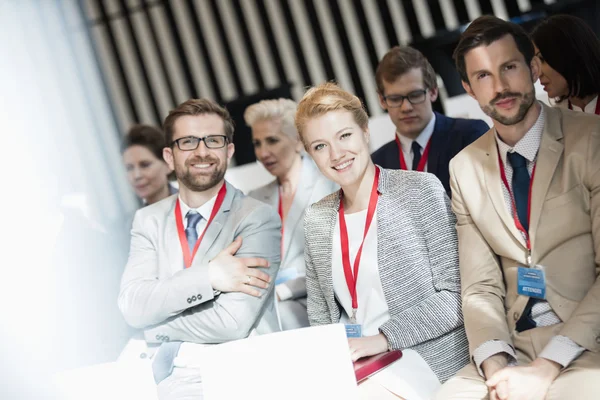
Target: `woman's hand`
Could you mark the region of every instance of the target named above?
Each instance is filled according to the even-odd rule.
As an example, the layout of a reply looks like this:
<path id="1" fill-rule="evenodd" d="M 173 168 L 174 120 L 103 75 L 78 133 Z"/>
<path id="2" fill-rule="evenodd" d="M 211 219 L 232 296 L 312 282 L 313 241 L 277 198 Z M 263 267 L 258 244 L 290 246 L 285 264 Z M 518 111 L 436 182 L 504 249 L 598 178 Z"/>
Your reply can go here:
<path id="1" fill-rule="evenodd" d="M 350 338 L 348 339 L 352 360 L 353 362 L 361 358 L 381 353 L 387 351 L 388 347 L 388 342 L 386 337 L 381 333 L 377 335 L 358 338 Z"/>

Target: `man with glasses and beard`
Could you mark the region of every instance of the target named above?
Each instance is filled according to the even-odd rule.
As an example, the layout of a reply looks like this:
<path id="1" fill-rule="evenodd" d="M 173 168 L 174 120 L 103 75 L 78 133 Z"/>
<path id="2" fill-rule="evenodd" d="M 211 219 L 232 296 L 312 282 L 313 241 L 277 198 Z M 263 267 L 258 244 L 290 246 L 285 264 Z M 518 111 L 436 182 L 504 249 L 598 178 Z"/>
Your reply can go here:
<path id="1" fill-rule="evenodd" d="M 431 65 L 424 55 L 414 48 L 403 46 L 396 46 L 391 49 L 379 63 L 376 73 L 376 82 L 381 106 L 387 111 L 396 129 L 396 139 L 383 146 L 372 154 L 373 162 L 385 168 L 423 171 L 432 173 L 440 179 L 446 191 L 450 195 L 448 166 L 451 159 L 465 147 L 478 138 L 490 128 L 484 121 L 448 117 L 433 111 L 432 104 L 438 98 L 438 89 L 436 75 Z"/>
<path id="2" fill-rule="evenodd" d="M 280 330 L 274 308 L 273 287 L 280 260 L 280 219 L 270 206 L 248 197 L 224 180 L 227 165 L 234 153 L 233 122 L 227 110 L 206 99 L 192 99 L 183 103 L 169 113 L 164 122 L 168 147 L 163 150 L 163 158 L 175 172 L 179 183 L 179 193 L 139 210 L 133 222 L 130 253 L 121 283 L 119 306 L 127 322 L 134 327 L 143 329 L 146 343 L 161 346 L 154 356 L 153 369 L 160 399 L 202 399 L 202 390 L 197 361 L 204 345 L 220 343 L 247 337 L 252 331 L 259 334 Z"/>
<path id="3" fill-rule="evenodd" d="M 600 119 L 594 115 L 547 107 L 535 100 L 534 84 L 540 73 L 540 60 L 534 56 L 534 47 L 525 31 L 518 25 L 485 15 L 473 21 L 463 34 L 454 55 L 464 88 L 493 120 L 493 128 L 454 158 L 450 165 L 453 210 L 457 216 L 463 309 L 472 362 L 444 385 L 436 398 L 443 399 L 529 399 L 596 399 L 600 390 L 600 216 Z"/>

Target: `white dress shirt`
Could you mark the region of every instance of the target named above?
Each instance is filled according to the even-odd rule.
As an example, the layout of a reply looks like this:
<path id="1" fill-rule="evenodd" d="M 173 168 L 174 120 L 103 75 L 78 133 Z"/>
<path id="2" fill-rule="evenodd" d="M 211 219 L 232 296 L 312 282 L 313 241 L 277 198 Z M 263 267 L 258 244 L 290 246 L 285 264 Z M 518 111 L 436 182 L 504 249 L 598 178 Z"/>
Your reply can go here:
<path id="1" fill-rule="evenodd" d="M 431 119 L 417 138 L 413 140 L 404 136 L 397 132 L 396 133 L 397 137 L 399 138 L 405 162 L 408 170 L 412 170 L 412 166 L 414 157 L 412 150 L 412 144 L 415 140 L 421 147 L 420 153 L 423 154 L 424 150 L 428 143 L 433 133 L 434 128 L 436 119 L 435 113 L 433 113 Z M 428 163 L 426 162 L 424 170 L 426 173 L 428 169 Z"/>
<path id="2" fill-rule="evenodd" d="M 362 336 L 370 336 L 379 334 L 379 327 L 391 318 L 383 291 L 379 271 L 377 259 L 377 211 L 376 211 L 364 242 L 356 287 L 358 303 L 358 308 L 356 317 L 357 323 L 362 325 Z M 348 324 L 352 310 L 352 301 L 343 270 L 339 222 L 337 217 L 333 234 L 332 253 L 332 281 L 335 295 L 342 307 L 340 322 Z M 362 241 L 366 221 L 367 210 L 344 215 L 347 226 L 350 262 L 353 269 L 356 254 Z"/>
<path id="3" fill-rule="evenodd" d="M 203 217 L 198 223 L 196 227 L 197 232 L 199 238 L 206 226 L 211 214 L 216 201 L 217 194 L 210 199 L 200 207 L 193 209 L 196 211 Z M 191 209 L 181 198 L 179 195 L 179 200 L 182 218 L 183 220 L 184 228 L 187 228 L 188 221 L 186 215 Z"/>
<path id="4" fill-rule="evenodd" d="M 597 96 L 593 99 L 582 109 L 571 102 L 572 108 L 575 111 L 582 111 L 586 113 L 589 113 L 594 114 L 595 112 L 598 99 L 598 96 Z"/>

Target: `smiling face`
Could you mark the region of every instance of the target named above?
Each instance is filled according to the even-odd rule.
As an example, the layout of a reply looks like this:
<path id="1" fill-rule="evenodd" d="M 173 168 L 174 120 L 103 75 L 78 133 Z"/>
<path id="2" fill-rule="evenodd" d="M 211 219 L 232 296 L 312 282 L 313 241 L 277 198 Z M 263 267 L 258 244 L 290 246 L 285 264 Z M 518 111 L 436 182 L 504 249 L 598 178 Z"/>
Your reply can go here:
<path id="1" fill-rule="evenodd" d="M 569 92 L 568 82 L 566 80 L 563 76 L 549 65 L 545 60 L 543 56 L 537 47 L 535 47 L 535 53 L 540 61 L 540 73 L 539 77 L 540 83 L 550 98 L 559 98 L 568 96 Z"/>
<path id="2" fill-rule="evenodd" d="M 468 93 L 477 100 L 482 110 L 495 121 L 506 126 L 517 124 L 523 120 L 535 100 L 534 82 L 538 79 L 539 61 L 535 56 L 529 66 L 526 62 L 523 54 L 519 51 L 512 35 L 507 35 L 486 46 L 479 46 L 467 52 L 465 58 L 466 72 L 470 83 L 463 82 L 463 86 Z"/>
<path id="3" fill-rule="evenodd" d="M 412 138 L 416 138 L 430 121 L 433 115 L 432 104 L 437 98 L 438 92 L 437 88 L 433 89 L 426 88 L 423 79 L 423 73 L 421 68 L 413 68 L 399 77 L 393 82 L 382 81 L 383 91 L 383 95 L 389 98 L 400 95 L 405 96 L 427 89 L 424 101 L 418 104 L 412 104 L 405 98 L 399 107 L 391 107 L 387 105 L 381 94 L 379 96 L 380 104 L 388 113 L 397 130 L 401 135 Z"/>
<path id="4" fill-rule="evenodd" d="M 231 142 L 221 148 L 213 149 L 208 149 L 203 140 L 194 151 L 181 151 L 175 143 L 170 147 L 165 149 L 163 155 L 170 167 L 174 169 L 179 183 L 192 191 L 199 192 L 213 188 L 223 180 L 229 162 L 234 153 L 234 146 Z M 224 121 L 217 114 L 203 114 L 194 116 L 183 116 L 178 118 L 173 125 L 173 140 L 189 136 L 194 136 L 200 138 L 210 135 L 224 135 Z"/>
<path id="5" fill-rule="evenodd" d="M 361 180 L 370 162 L 369 142 L 369 135 L 368 130 L 361 128 L 355 121 L 352 114 L 348 111 L 332 111 L 321 116 L 313 118 L 307 121 L 303 130 L 303 138 L 307 151 L 311 156 L 324 176 L 342 187 L 352 186 Z"/>
<path id="6" fill-rule="evenodd" d="M 165 161 L 156 157 L 147 147 L 140 145 L 132 145 L 123 152 L 123 160 L 126 168 L 128 181 L 134 189 L 136 195 L 145 200 L 153 199 L 167 188 L 168 180 L 167 178 L 170 172 L 169 168 Z"/>
<path id="7" fill-rule="evenodd" d="M 299 139 L 294 140 L 288 135 L 282 132 L 282 124 L 280 119 L 266 119 L 255 122 L 251 127 L 253 144 L 256 157 L 271 174 L 278 178 L 284 178 L 288 172 L 301 151 L 302 145 Z"/>

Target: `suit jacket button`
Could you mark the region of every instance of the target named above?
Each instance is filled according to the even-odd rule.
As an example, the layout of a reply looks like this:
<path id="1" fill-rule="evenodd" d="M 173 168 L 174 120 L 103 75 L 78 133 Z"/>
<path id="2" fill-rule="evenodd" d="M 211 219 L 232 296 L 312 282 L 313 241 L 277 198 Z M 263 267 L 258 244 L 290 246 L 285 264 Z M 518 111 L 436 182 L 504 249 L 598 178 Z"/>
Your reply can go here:
<path id="1" fill-rule="evenodd" d="M 201 300 L 202 299 L 202 295 L 200 294 L 198 294 L 197 297 L 198 300 Z"/>
<path id="2" fill-rule="evenodd" d="M 192 302 L 195 302 L 197 300 L 196 296 L 192 296 L 191 300 L 192 298 Z"/>
<path id="3" fill-rule="evenodd" d="M 165 342 L 169 342 L 170 340 L 171 339 L 167 336 L 165 336 L 164 339 Z"/>
<path id="4" fill-rule="evenodd" d="M 187 301 L 190 305 L 192 301 L 192 298 L 187 298 Z"/>
<path id="5" fill-rule="evenodd" d="M 520 316 L 518 312 L 514 312 L 513 317 L 515 321 L 519 321 L 518 320 Z"/>
<path id="6" fill-rule="evenodd" d="M 156 336 L 156 340 L 160 340 L 160 335 L 157 334 Z"/>

